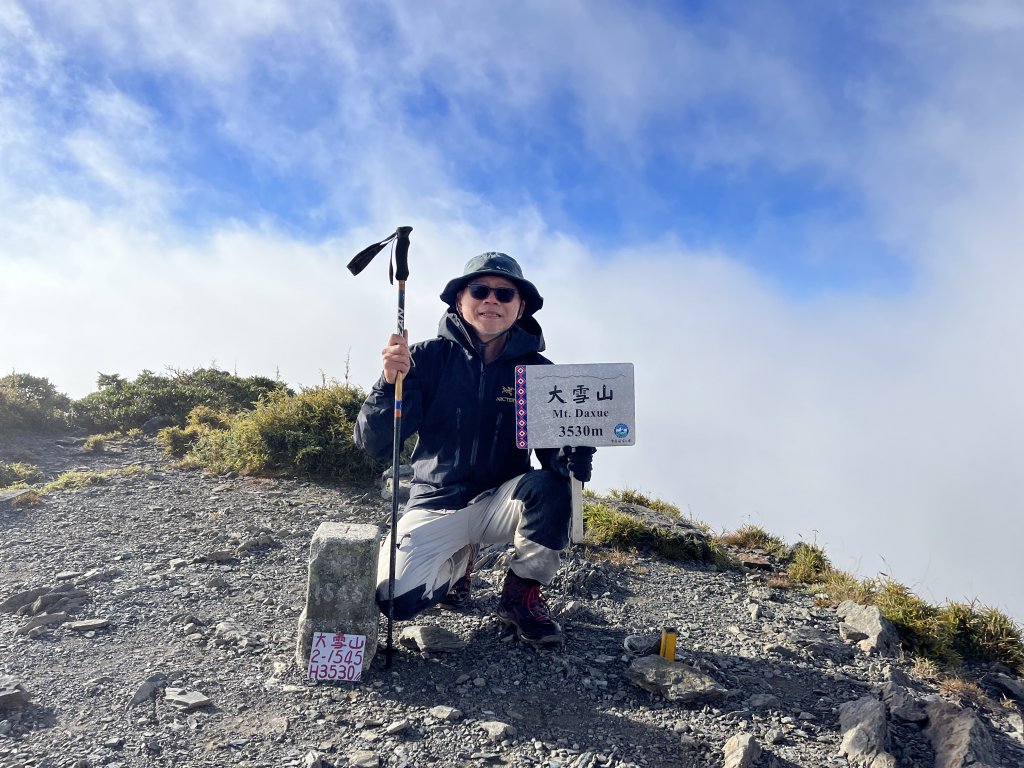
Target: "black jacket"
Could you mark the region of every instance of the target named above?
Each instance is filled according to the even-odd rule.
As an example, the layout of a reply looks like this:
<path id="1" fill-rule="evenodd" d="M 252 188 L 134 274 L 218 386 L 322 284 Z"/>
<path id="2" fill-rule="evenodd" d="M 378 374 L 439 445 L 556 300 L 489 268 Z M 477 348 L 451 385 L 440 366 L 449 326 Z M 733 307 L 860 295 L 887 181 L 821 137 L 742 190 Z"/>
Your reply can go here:
<path id="1" fill-rule="evenodd" d="M 552 363 L 539 353 L 544 349 L 543 333 L 535 322 L 528 326 L 538 332 L 530 333 L 519 325 L 512 326 L 500 357 L 486 366 L 474 345 L 474 337 L 457 314 L 450 311 L 441 319 L 437 338 L 411 345 L 412 367 L 403 383 L 402 441 L 417 432 L 419 437 L 412 455 L 413 477 L 411 496 L 406 508 L 458 509 L 466 506 L 473 497 L 531 469 L 529 452 L 515 446 L 514 366 Z M 360 410 L 354 431 L 355 443 L 381 461 L 390 458 L 393 447 L 394 386 L 379 378 Z M 541 465 L 547 468 L 556 461 L 557 449 L 537 450 Z"/>

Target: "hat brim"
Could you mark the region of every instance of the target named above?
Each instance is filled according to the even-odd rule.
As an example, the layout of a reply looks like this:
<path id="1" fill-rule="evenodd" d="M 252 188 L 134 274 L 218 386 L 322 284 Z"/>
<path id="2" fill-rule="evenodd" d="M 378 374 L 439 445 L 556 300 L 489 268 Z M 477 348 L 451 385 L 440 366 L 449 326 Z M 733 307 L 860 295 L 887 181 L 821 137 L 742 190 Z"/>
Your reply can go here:
<path id="1" fill-rule="evenodd" d="M 454 310 L 458 293 L 468 284 L 476 278 L 484 276 L 497 276 L 509 280 L 515 284 L 526 305 L 523 317 L 529 317 L 542 308 L 544 300 L 534 285 L 527 280 L 511 277 L 507 272 L 495 270 L 488 270 L 484 269 L 450 280 L 440 295 L 441 300 L 450 308 Z"/>

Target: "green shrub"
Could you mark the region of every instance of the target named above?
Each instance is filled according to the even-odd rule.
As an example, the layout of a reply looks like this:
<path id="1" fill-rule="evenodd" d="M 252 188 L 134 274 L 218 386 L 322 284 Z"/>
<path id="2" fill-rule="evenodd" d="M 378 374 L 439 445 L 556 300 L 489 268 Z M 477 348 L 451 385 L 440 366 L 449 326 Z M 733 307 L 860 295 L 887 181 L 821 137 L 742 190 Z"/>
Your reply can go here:
<path id="1" fill-rule="evenodd" d="M 230 429 L 232 418 L 231 414 L 225 411 L 219 411 L 206 405 L 201 405 L 192 409 L 189 413 L 186 420 L 188 426 L 198 429 Z"/>
<path id="2" fill-rule="evenodd" d="M 934 626 L 933 633 L 943 650 L 943 655 L 951 658 L 986 662 L 999 661 L 1019 670 L 1024 668 L 1024 638 L 1021 631 L 1010 618 L 996 609 L 980 606 L 975 603 L 950 602 L 936 610 L 932 619 Z"/>
<path id="3" fill-rule="evenodd" d="M 904 585 L 887 578 L 883 578 L 875 603 L 885 617 L 895 625 L 905 645 L 913 652 L 946 663 L 959 660 L 950 651 L 947 640 L 935 632 L 935 619 L 938 613 L 937 609 L 920 598 Z"/>
<path id="4" fill-rule="evenodd" d="M 169 427 L 159 430 L 156 437 L 157 442 L 163 446 L 165 453 L 169 456 L 181 458 L 185 456 L 197 442 L 202 430 L 191 425 L 184 428 L 180 427 Z"/>
<path id="5" fill-rule="evenodd" d="M 597 502 L 584 502 L 583 511 L 586 535 L 593 543 L 603 546 L 621 549 L 625 548 L 634 549 L 650 534 L 650 529 L 639 519 Z"/>
<path id="6" fill-rule="evenodd" d="M 787 569 L 787 573 L 792 580 L 799 583 L 810 584 L 819 583 L 832 569 L 830 562 L 821 547 L 801 542 L 794 547 L 791 561 Z"/>
<path id="7" fill-rule="evenodd" d="M 198 406 L 205 406 L 214 411 L 236 412 L 253 407 L 259 398 L 271 393 L 289 391 L 283 384 L 265 377 L 241 378 L 217 369 L 200 369 L 193 371 L 177 371 L 165 377 L 146 370 L 133 380 L 127 380 L 118 375 L 100 374 L 97 381 L 98 390 L 72 404 L 73 421 L 77 426 L 96 431 L 124 431 L 140 427 L 151 418 L 161 418 L 179 426 L 185 423 L 187 415 Z"/>
<path id="8" fill-rule="evenodd" d="M 243 474 L 284 475 L 301 475 L 342 482 L 365 482 L 379 476 L 384 467 L 355 446 L 352 433 L 355 420 L 366 394 L 360 388 L 333 383 L 302 390 L 297 396 L 275 391 L 262 398 L 253 410 L 231 418 L 226 428 L 202 426 L 199 414 L 182 433 L 168 432 L 163 439 L 165 446 L 194 439 L 186 457 L 187 462 L 216 472 L 235 471 Z"/>
<path id="9" fill-rule="evenodd" d="M 846 571 L 830 568 L 823 576 L 821 585 L 834 604 L 848 600 L 864 605 L 874 604 L 876 599 L 878 590 L 876 582 L 872 579 L 860 579 Z"/>
<path id="10" fill-rule="evenodd" d="M 695 559 L 707 561 L 715 558 L 715 554 L 705 541 L 677 534 L 672 531 L 651 526 L 634 516 L 617 510 L 605 504 L 587 501 L 582 506 L 587 539 L 594 544 L 620 550 L 651 549 L 672 560 Z"/>
<path id="11" fill-rule="evenodd" d="M 17 484 L 30 484 L 38 482 L 42 479 L 42 474 L 36 466 L 30 464 L 19 462 L 11 462 L 11 463 L 0 461 L 0 488 Z"/>
<path id="12" fill-rule="evenodd" d="M 85 441 L 83 445 L 83 450 L 89 452 L 103 452 L 106 448 L 107 435 L 90 435 Z"/>
<path id="13" fill-rule="evenodd" d="M 0 378 L 0 433 L 11 431 L 58 431 L 67 428 L 71 401 L 67 396 L 59 392 L 47 379 L 26 374 L 12 373 Z"/>

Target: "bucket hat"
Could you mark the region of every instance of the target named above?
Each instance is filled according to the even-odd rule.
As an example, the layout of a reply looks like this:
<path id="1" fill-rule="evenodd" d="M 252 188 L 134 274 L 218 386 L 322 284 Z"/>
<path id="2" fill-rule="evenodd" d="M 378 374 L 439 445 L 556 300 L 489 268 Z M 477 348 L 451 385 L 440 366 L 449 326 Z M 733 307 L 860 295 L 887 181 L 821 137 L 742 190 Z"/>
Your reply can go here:
<path id="1" fill-rule="evenodd" d="M 458 292 L 475 278 L 488 275 L 503 277 L 515 283 L 519 292 L 525 303 L 523 318 L 528 318 L 543 307 L 543 299 L 534 285 L 524 278 L 519 264 L 511 257 L 506 254 L 497 252 L 487 252 L 474 257 L 467 262 L 462 276 L 451 279 L 439 296 L 454 311 Z"/>

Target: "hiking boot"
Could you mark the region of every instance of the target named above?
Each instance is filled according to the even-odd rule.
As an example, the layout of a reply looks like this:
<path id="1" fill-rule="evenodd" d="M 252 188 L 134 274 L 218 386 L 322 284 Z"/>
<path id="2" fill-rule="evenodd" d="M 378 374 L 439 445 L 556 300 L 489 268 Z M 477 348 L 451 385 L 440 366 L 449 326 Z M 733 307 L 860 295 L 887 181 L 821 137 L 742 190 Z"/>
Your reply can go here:
<path id="1" fill-rule="evenodd" d="M 538 581 L 531 579 L 523 579 L 510 570 L 506 575 L 497 613 L 499 618 L 516 629 L 516 633 L 520 640 L 536 645 L 563 643 L 563 635 L 560 625 L 550 617 L 547 604 Z"/>
<path id="2" fill-rule="evenodd" d="M 448 608 L 454 610 L 460 610 L 466 608 L 470 604 L 472 587 L 472 577 L 474 561 L 475 549 L 471 549 L 470 554 L 465 573 L 449 590 L 447 594 L 441 601 L 441 607 Z"/>

